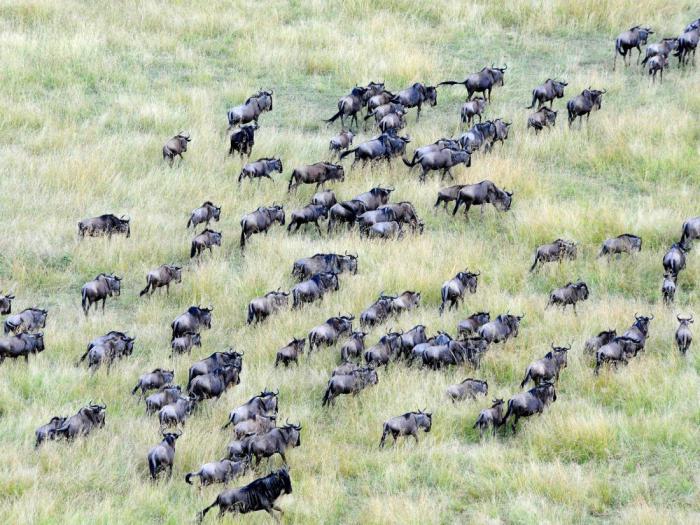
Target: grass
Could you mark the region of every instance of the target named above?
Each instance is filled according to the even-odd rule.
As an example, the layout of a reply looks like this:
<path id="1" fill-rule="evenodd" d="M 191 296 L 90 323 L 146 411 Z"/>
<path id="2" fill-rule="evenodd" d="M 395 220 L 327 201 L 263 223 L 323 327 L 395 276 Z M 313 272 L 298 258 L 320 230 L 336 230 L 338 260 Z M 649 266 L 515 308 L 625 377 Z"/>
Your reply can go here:
<path id="1" fill-rule="evenodd" d="M 676 313 L 692 314 L 699 299 L 700 260 L 691 252 L 673 309 L 661 305 L 662 254 L 678 238 L 683 220 L 698 214 L 698 70 L 670 68 L 663 85 L 651 86 L 635 66 L 611 71 L 614 36 L 631 25 L 650 24 L 659 36 L 676 35 L 697 14 L 691 1 L 472 2 L 321 2 L 148 3 L 9 1 L 0 6 L 3 66 L 0 70 L 0 210 L 0 289 L 16 292 L 15 312 L 34 304 L 50 309 L 45 352 L 27 364 L 5 362 L 0 368 L 0 516 L 10 523 L 188 523 L 221 489 L 196 490 L 182 482 L 185 473 L 223 455 L 230 435 L 219 430 L 229 411 L 266 386 L 281 389 L 280 417 L 303 422 L 302 446 L 288 454 L 295 493 L 280 500 L 289 523 L 689 523 L 699 521 L 700 361 L 696 348 L 683 360 L 673 344 Z M 243 258 L 237 246 L 240 215 L 276 200 L 290 210 L 310 200 L 310 187 L 288 196 L 285 182 L 293 167 L 325 159 L 332 129 L 321 122 L 335 112 L 335 101 L 355 84 L 384 79 L 390 89 L 457 78 L 493 62 L 508 64 L 505 86 L 496 89 L 486 116 L 515 122 L 507 145 L 455 172 L 459 183 L 490 179 L 516 193 L 508 215 L 487 209 L 482 221 L 474 211 L 471 223 L 431 210 L 440 182 L 434 177 L 421 187 L 403 165 L 353 171 L 332 189 L 347 199 L 379 183 L 394 185 L 396 199 L 413 201 L 426 225 L 424 236 L 391 243 L 369 242 L 347 233 L 321 238 L 311 231 L 289 237 L 281 228 L 253 238 Z M 475 372 L 457 369 L 434 373 L 397 365 L 380 371 L 380 384 L 354 398 L 340 398 L 335 408 L 322 410 L 319 403 L 338 350 L 324 351 L 288 370 L 271 367 L 277 349 L 339 311 L 358 313 L 381 292 L 421 290 L 424 305 L 391 325 L 405 330 L 417 323 L 454 332 L 457 321 L 476 310 L 525 312 L 520 338 L 491 350 L 476 375 L 490 381 L 489 398 L 514 395 L 527 363 L 545 354 L 551 342 L 574 344 L 558 389 L 558 400 L 543 416 L 524 423 L 518 434 L 480 441 L 472 423 L 488 400 L 451 405 L 444 388 Z M 218 401 L 204 404 L 179 439 L 173 479 L 153 484 L 147 476 L 146 451 L 159 440 L 158 425 L 128 393 L 140 374 L 158 366 L 172 366 L 183 383 L 190 362 L 231 345 L 246 352 L 242 383 Z M 301 312 L 285 311 L 260 327 L 244 326 L 248 300 L 271 289 L 292 287 L 291 262 L 316 251 L 359 252 L 359 275 L 341 277 L 341 290 Z M 225 110 L 261 87 L 275 89 L 274 112 L 263 115 L 253 156 L 280 155 L 286 170 L 274 182 L 235 184 L 241 162 L 226 157 Z M 563 112 L 556 130 L 536 136 L 524 130 L 531 89 L 549 76 L 568 80 L 567 98 L 590 85 L 608 89 L 602 108 L 581 131 L 566 129 Z M 595 376 L 581 346 L 587 337 L 609 327 L 626 328 L 636 311 L 655 314 L 646 353 L 624 369 Z M 54 415 L 73 413 L 91 398 L 108 404 L 107 428 L 72 444 L 54 443 L 33 451 L 33 430 Z M 138 337 L 134 356 L 94 375 L 73 365 L 88 341 L 111 329 L 125 329 Z M 169 360 L 169 324 L 187 305 L 214 304 L 214 324 L 192 356 Z M 408 116 L 413 148 L 457 132 L 462 87 L 439 89 L 438 107 L 425 109 L 419 126 Z M 190 210 L 208 198 L 222 206 L 223 246 L 199 262 L 187 261 L 192 233 L 184 229 Z M 425 406 L 435 413 L 432 433 L 387 451 L 376 448 L 384 419 Z M 122 297 L 108 303 L 106 313 L 84 319 L 79 308 L 80 286 L 104 270 L 124 276 Z M 478 290 L 459 311 L 437 316 L 440 284 L 465 267 L 483 272 Z M 132 216 L 132 238 L 77 240 L 76 221 L 107 212 Z M 527 274 L 534 248 L 561 235 L 580 241 L 579 260 Z M 166 262 L 185 263 L 183 282 L 166 297 L 138 298 L 147 270 Z M 576 315 L 543 309 L 550 289 L 579 278 L 590 284 L 591 298 Z M 608 263 L 594 258 L 603 239 L 628 231 L 644 237 L 643 252 Z M 194 137 L 182 166 L 170 170 L 161 160 L 161 144 L 182 129 Z M 251 515 L 245 522 L 268 523 L 267 515 Z M 374 342 L 389 325 L 373 330 L 367 341 Z"/>

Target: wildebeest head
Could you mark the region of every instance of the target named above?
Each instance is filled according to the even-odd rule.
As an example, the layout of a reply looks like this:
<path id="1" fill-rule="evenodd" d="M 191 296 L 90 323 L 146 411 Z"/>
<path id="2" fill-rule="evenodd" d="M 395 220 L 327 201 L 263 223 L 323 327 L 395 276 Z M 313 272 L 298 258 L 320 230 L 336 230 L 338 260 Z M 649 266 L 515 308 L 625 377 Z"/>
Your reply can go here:
<path id="1" fill-rule="evenodd" d="M 283 484 L 285 494 L 292 494 L 292 488 L 291 481 L 290 477 L 286 468 L 278 470 L 273 473 Z"/>
<path id="2" fill-rule="evenodd" d="M 633 325 L 637 327 L 644 335 L 648 335 L 648 329 L 650 321 L 654 319 L 653 315 L 649 317 L 647 316 L 641 316 L 635 313 L 635 321 Z"/>
<path id="3" fill-rule="evenodd" d="M 654 31 L 649 27 L 636 26 L 631 28 L 630 27 L 630 31 L 636 32 L 639 37 L 639 44 L 643 45 L 647 43 L 649 35 L 654 34 Z"/>
<path id="4" fill-rule="evenodd" d="M 461 281 L 464 286 L 467 287 L 470 293 L 476 293 L 478 282 L 478 277 L 480 274 L 480 272 L 473 273 L 466 270 L 462 272 L 459 272 L 456 276 L 459 281 Z"/>
<path id="5" fill-rule="evenodd" d="M 492 78 L 494 85 L 504 86 L 504 73 L 508 66 L 505 64 L 503 68 L 498 68 L 493 65 L 489 68 L 485 68 L 490 74 Z"/>
<path id="6" fill-rule="evenodd" d="M 581 281 L 574 283 L 569 283 L 569 285 L 576 290 L 578 297 L 584 300 L 588 299 L 589 295 L 589 290 L 585 282 Z"/>
<path id="7" fill-rule="evenodd" d="M 6 294 L 0 298 L 0 315 L 6 315 L 11 313 L 12 300 L 16 297 L 12 294 Z"/>
<path id="8" fill-rule="evenodd" d="M 602 95 L 608 91 L 606 90 L 594 90 L 590 88 L 584 90 L 581 94 L 582 96 L 590 101 L 594 110 L 599 110 L 602 106 Z"/>
<path id="9" fill-rule="evenodd" d="M 505 190 L 497 190 L 494 205 L 501 211 L 507 211 L 510 209 L 512 202 L 513 192 L 509 192 Z"/>
<path id="10" fill-rule="evenodd" d="M 287 421 L 285 425 L 279 429 L 284 437 L 285 442 L 289 445 L 296 447 L 301 446 L 301 442 L 300 435 L 302 428 L 301 424 L 292 424 Z"/>
<path id="11" fill-rule="evenodd" d="M 198 319 L 201 324 L 205 326 L 209 329 L 211 328 L 213 306 L 210 305 L 208 308 L 203 308 L 200 306 L 195 307 L 191 307 L 188 310 L 189 313 Z"/>
<path id="12" fill-rule="evenodd" d="M 529 391 L 536 397 L 545 405 L 546 405 L 557 400 L 556 392 L 554 386 L 551 382 L 545 382 Z"/>
<path id="13" fill-rule="evenodd" d="M 273 204 L 272 206 L 266 208 L 266 209 L 272 223 L 273 222 L 278 221 L 281 225 L 285 225 L 285 213 L 282 205 Z"/>
<path id="14" fill-rule="evenodd" d="M 265 294 L 265 298 L 267 298 L 271 300 L 275 306 L 280 307 L 288 305 L 288 300 L 289 292 L 283 292 L 279 289 L 276 291 L 272 291 Z"/>
<path id="15" fill-rule="evenodd" d="M 182 268 L 178 266 L 171 264 L 170 265 L 166 265 L 167 270 L 170 274 L 175 282 L 177 283 L 181 283 L 182 279 Z"/>
<path id="16" fill-rule="evenodd" d="M 424 410 L 420 410 L 414 413 L 415 420 L 418 427 L 424 428 L 425 432 L 430 432 L 432 425 L 432 413 L 425 412 Z"/>
<path id="17" fill-rule="evenodd" d="M 103 277 L 107 283 L 110 293 L 116 296 L 120 296 L 121 282 L 121 277 L 114 274 L 110 275 L 104 273 L 97 277 Z"/>
<path id="18" fill-rule="evenodd" d="M 346 271 L 355 274 L 357 273 L 358 261 L 358 255 L 348 254 L 346 250 L 345 255 L 338 257 L 339 266 L 340 272 Z"/>
<path id="19" fill-rule="evenodd" d="M 437 90 L 436 86 L 425 86 L 425 101 L 431 106 L 437 106 Z"/>
<path id="20" fill-rule="evenodd" d="M 186 134 L 182 132 L 172 138 L 178 141 L 183 152 L 187 151 L 187 146 L 188 144 L 191 140 L 190 133 Z"/>

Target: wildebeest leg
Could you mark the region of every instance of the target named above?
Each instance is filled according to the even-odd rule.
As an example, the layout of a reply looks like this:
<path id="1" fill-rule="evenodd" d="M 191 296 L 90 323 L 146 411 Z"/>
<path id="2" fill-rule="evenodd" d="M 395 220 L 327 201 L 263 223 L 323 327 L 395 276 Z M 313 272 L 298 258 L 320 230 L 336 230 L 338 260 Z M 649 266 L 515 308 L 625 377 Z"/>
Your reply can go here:
<path id="1" fill-rule="evenodd" d="M 169 281 L 166 285 L 166 295 L 169 295 Z"/>
<path id="2" fill-rule="evenodd" d="M 322 232 L 320 226 L 318 222 L 318 220 L 317 219 L 314 223 L 318 231 L 319 236 L 323 237 L 322 236 Z"/>
<path id="3" fill-rule="evenodd" d="M 104 299 L 103 297 L 102 304 L 102 311 L 104 315 L 104 313 L 106 300 L 106 296 Z"/>
<path id="4" fill-rule="evenodd" d="M 516 429 L 516 425 L 519 418 L 520 417 L 516 414 L 515 413 L 515 418 L 512 424 L 512 430 L 515 435 Z"/>
<path id="5" fill-rule="evenodd" d="M 417 115 L 416 122 L 420 121 L 419 120 L 421 109 L 421 103 L 419 102 L 417 106 Z"/>
<path id="6" fill-rule="evenodd" d="M 279 519 L 273 512 L 271 508 L 265 508 L 265 511 L 274 519 L 276 523 L 279 523 L 280 520 Z"/>
<path id="7" fill-rule="evenodd" d="M 641 54 L 641 49 L 639 43 L 636 47 L 638 50 L 637 65 L 639 65 Z"/>
<path id="8" fill-rule="evenodd" d="M 419 440 L 418 436 L 417 431 L 414 431 L 412 434 L 412 435 L 414 438 L 417 444 L 419 441 Z"/>

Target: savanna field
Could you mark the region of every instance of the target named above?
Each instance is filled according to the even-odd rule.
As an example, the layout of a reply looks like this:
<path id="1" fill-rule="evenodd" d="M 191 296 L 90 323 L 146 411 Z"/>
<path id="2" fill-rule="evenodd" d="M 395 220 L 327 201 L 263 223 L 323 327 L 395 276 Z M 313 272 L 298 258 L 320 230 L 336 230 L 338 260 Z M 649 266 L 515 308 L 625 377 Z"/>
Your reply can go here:
<path id="1" fill-rule="evenodd" d="M 700 350 L 697 341 L 684 358 L 675 347 L 676 315 L 699 314 L 700 243 L 690 252 L 671 308 L 661 302 L 662 258 L 688 218 L 700 215 L 698 68 L 679 69 L 674 57 L 662 83 L 653 85 L 638 65 L 612 67 L 615 35 L 639 23 L 655 29 L 649 42 L 678 34 L 699 15 L 696 2 L 619 1 L 331 2 L 100 2 L 5 1 L 0 4 L 0 290 L 14 292 L 13 314 L 33 305 L 48 309 L 44 353 L 0 364 L 0 516 L 4 523 L 191 523 L 224 487 L 192 488 L 182 478 L 204 463 L 224 458 L 231 433 L 221 429 L 230 411 L 267 387 L 280 390 L 278 420 L 302 423 L 301 446 L 286 453 L 294 492 L 279 499 L 284 523 L 491 523 L 498 524 L 583 523 L 672 524 L 700 522 Z M 489 154 L 475 153 L 471 168 L 454 168 L 455 182 L 442 182 L 434 172 L 423 186 L 401 161 L 353 170 L 345 158 L 346 181 L 329 185 L 343 201 L 379 185 L 396 187 L 391 201 L 411 201 L 425 226 L 424 234 L 391 241 L 368 240 L 344 229 L 322 238 L 311 226 L 291 235 L 277 225 L 266 235 L 253 235 L 243 256 L 238 245 L 241 216 L 265 204 L 283 203 L 287 213 L 310 202 L 313 185 L 287 195 L 287 182 L 294 167 L 329 159 L 328 140 L 340 130 L 340 123 L 324 124 L 353 86 L 382 80 L 393 93 L 415 83 L 460 80 L 490 64 L 507 65 L 504 87 L 495 87 L 484 117 L 512 122 L 509 139 Z M 409 329 L 418 323 L 456 335 L 457 322 L 478 311 L 525 314 L 518 338 L 490 347 L 477 372 L 466 366 L 429 370 L 397 362 L 379 370 L 379 384 L 322 409 L 321 400 L 341 345 L 303 356 L 298 367 L 272 367 L 277 350 L 339 312 L 358 315 L 381 293 L 421 291 L 421 307 L 370 330 L 368 347 L 390 329 Z M 184 385 L 191 362 L 230 347 L 245 352 L 241 382 L 217 400 L 202 402 L 178 439 L 172 479 L 150 480 L 145 454 L 161 440 L 158 422 L 130 392 L 140 375 L 157 367 L 175 369 L 175 382 Z M 527 364 L 547 353 L 551 345 L 573 345 L 557 387 L 557 399 L 543 414 L 520 422 L 517 429 L 481 439 L 472 424 L 493 398 L 516 395 Z M 248 301 L 269 291 L 293 287 L 292 263 L 300 257 L 346 251 L 359 254 L 358 274 L 340 274 L 340 290 L 301 310 L 286 309 L 257 326 L 245 325 Z M 235 182 L 243 163 L 228 154 L 226 111 L 260 89 L 274 89 L 274 110 L 261 115 L 252 158 L 279 156 L 285 169 L 271 180 Z M 582 351 L 585 340 L 607 328 L 628 329 L 636 313 L 654 316 L 645 350 L 627 366 L 593 373 L 593 360 Z M 424 107 L 417 125 L 413 108 L 407 116 L 408 153 L 443 136 L 459 136 L 459 111 L 467 93 L 463 86 L 440 86 L 436 107 Z M 471 209 L 470 220 L 432 209 L 440 187 L 488 180 L 515 193 L 510 212 Z M 49 442 L 34 451 L 34 430 L 55 415 L 72 415 L 91 400 L 107 404 L 106 426 L 74 441 Z M 212 327 L 190 355 L 170 357 L 170 322 L 191 305 L 214 305 Z M 134 354 L 94 373 L 75 365 L 89 341 L 113 329 L 136 336 Z M 221 206 L 222 246 L 190 261 L 191 230 L 184 227 L 192 210 L 208 199 Z M 557 126 L 536 136 L 526 125 L 532 89 L 549 77 L 567 80 L 566 97 L 556 100 Z M 384 420 L 423 407 L 433 412 L 432 432 L 381 450 L 378 446 Z M 103 271 L 123 277 L 121 297 L 108 299 L 105 311 L 82 315 L 80 287 Z M 478 289 L 457 309 L 438 315 L 441 284 L 465 268 L 481 271 Z M 78 239 L 77 221 L 107 213 L 131 217 L 131 236 Z M 589 86 L 607 90 L 602 105 L 581 128 L 567 129 L 565 102 Z M 578 241 L 578 258 L 528 273 L 536 247 L 560 237 Z M 589 284 L 590 296 L 577 310 L 544 309 L 550 290 L 579 279 Z M 141 298 L 147 272 L 166 262 L 183 265 L 182 283 Z M 608 261 L 596 258 L 603 240 L 627 232 L 643 237 L 643 251 Z M 445 388 L 470 376 L 489 381 L 489 397 L 452 404 Z M 171 168 L 162 159 L 162 144 L 181 130 L 192 136 L 184 161 Z M 241 486 L 283 464 L 277 456 L 228 486 Z M 271 523 L 265 512 L 224 518 L 224 522 Z M 359 130 L 355 146 L 379 133 Z"/>

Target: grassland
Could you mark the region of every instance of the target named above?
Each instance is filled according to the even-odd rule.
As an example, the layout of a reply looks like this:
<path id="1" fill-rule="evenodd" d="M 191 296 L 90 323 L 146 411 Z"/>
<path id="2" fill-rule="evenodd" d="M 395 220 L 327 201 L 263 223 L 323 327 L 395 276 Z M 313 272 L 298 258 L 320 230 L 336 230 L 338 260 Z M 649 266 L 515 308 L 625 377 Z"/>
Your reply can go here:
<path id="1" fill-rule="evenodd" d="M 1 2 L 2 58 L 0 77 L 0 288 L 16 292 L 15 311 L 34 304 L 50 309 L 45 352 L 28 363 L 4 363 L 0 368 L 0 511 L 4 523 L 189 523 L 220 489 L 193 490 L 181 478 L 202 463 L 222 457 L 230 435 L 219 430 L 230 410 L 266 386 L 281 388 L 281 417 L 303 422 L 302 446 L 288 454 L 295 493 L 280 500 L 289 523 L 697 523 L 700 518 L 700 360 L 697 347 L 683 360 L 673 345 L 676 313 L 697 313 L 700 258 L 692 252 L 673 309 L 660 304 L 661 257 L 687 217 L 698 215 L 700 114 L 697 69 L 670 69 L 662 86 L 651 86 L 635 67 L 611 72 L 613 36 L 634 23 L 651 24 L 659 36 L 676 35 L 697 14 L 691 1 L 412 2 L 403 0 L 330 2 Z M 331 129 L 320 121 L 335 112 L 335 101 L 354 84 L 383 79 L 390 89 L 460 77 L 493 62 L 508 64 L 505 86 L 497 89 L 486 115 L 515 122 L 506 146 L 456 172 L 459 182 L 476 182 L 488 178 L 516 193 L 508 215 L 490 209 L 471 224 L 431 210 L 439 179 L 420 186 L 404 166 L 353 171 L 335 191 L 347 199 L 380 182 L 396 186 L 396 199 L 413 201 L 426 225 L 425 235 L 393 243 L 367 242 L 351 232 L 320 238 L 313 232 L 290 236 L 280 229 L 253 239 L 244 258 L 237 247 L 240 215 L 277 199 L 292 210 L 310 200 L 309 187 L 287 197 L 285 181 L 293 167 L 326 158 Z M 398 365 L 380 373 L 380 385 L 324 411 L 319 402 L 338 353 L 328 350 L 287 371 L 271 367 L 277 348 L 339 311 L 359 313 L 379 291 L 421 290 L 424 305 L 392 325 L 407 329 L 417 323 L 454 332 L 457 321 L 476 310 L 525 312 L 520 338 L 489 352 L 478 375 L 490 381 L 492 397 L 514 394 L 527 364 L 545 353 L 551 342 L 574 344 L 556 402 L 545 415 L 525 423 L 519 434 L 480 442 L 471 424 L 488 400 L 452 406 L 444 396 L 445 387 L 472 373 L 464 369 L 431 373 Z M 158 425 L 128 393 L 141 372 L 169 363 L 169 324 L 187 305 L 215 304 L 213 327 L 193 356 L 173 359 L 178 381 L 184 383 L 190 361 L 231 345 L 246 352 L 241 384 L 218 401 L 204 405 L 178 441 L 174 478 L 154 484 L 147 478 L 146 451 L 159 440 Z M 292 260 L 321 250 L 360 253 L 360 274 L 341 279 L 341 291 L 302 312 L 285 311 L 261 327 L 245 327 L 245 307 L 250 299 L 276 287 L 290 288 Z M 226 157 L 225 110 L 261 87 L 275 88 L 275 110 L 263 116 L 253 156 L 279 155 L 286 173 L 273 182 L 235 184 L 241 162 Z M 568 96 L 590 85 L 608 89 L 602 108 L 582 131 L 568 131 L 564 123 L 536 137 L 524 130 L 531 88 L 554 76 L 568 80 Z M 588 336 L 608 327 L 626 328 L 636 311 L 655 314 L 645 354 L 622 370 L 594 376 L 581 344 Z M 107 428 L 73 444 L 52 443 L 35 453 L 32 432 L 53 415 L 72 413 L 92 398 L 108 404 Z M 73 365 L 89 340 L 111 329 L 125 329 L 139 338 L 132 358 L 93 375 Z M 188 212 L 208 198 L 222 206 L 223 247 L 198 263 L 189 263 Z M 440 89 L 437 107 L 425 109 L 419 126 L 409 119 L 413 147 L 456 132 L 463 89 Z M 388 451 L 376 448 L 384 419 L 424 406 L 434 411 L 434 430 L 418 445 L 408 442 Z M 105 270 L 124 276 L 122 297 L 108 304 L 106 314 L 84 319 L 78 305 L 80 285 Z M 465 266 L 483 272 L 479 288 L 460 311 L 437 316 L 440 284 Z M 77 240 L 77 220 L 107 212 L 132 216 L 132 238 Z M 580 241 L 579 260 L 527 274 L 534 246 L 560 236 Z M 591 286 L 591 298 L 576 315 L 543 309 L 550 289 L 580 277 Z M 147 270 L 170 261 L 187 264 L 182 285 L 146 301 L 138 297 Z M 602 239 L 628 231 L 644 237 L 643 253 L 609 263 L 594 259 Z M 162 142 L 182 129 L 194 137 L 182 166 L 172 169 L 160 161 Z M 267 515 L 245 516 L 248 523 L 268 523 Z M 368 336 L 374 342 L 386 326 Z"/>

